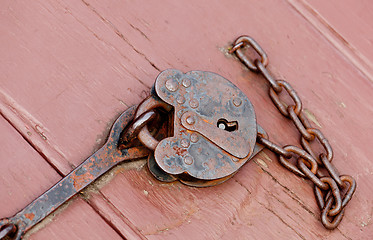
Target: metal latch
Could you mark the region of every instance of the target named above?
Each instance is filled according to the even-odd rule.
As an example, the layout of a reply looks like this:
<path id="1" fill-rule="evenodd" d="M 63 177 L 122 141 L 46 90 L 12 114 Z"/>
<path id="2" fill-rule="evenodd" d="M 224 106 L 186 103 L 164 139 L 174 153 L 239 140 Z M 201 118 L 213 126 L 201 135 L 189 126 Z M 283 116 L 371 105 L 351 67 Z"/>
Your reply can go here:
<path id="1" fill-rule="evenodd" d="M 177 70 L 170 69 L 160 73 L 156 80 L 152 90 L 152 94 L 136 108 L 131 108 L 121 115 L 115 123 L 105 145 L 54 186 L 39 197 L 14 216 L 0 220 L 0 240 L 5 236 L 10 236 L 14 239 L 20 239 L 23 234 L 72 197 L 103 174 L 121 162 L 138 159 L 148 156 L 148 166 L 151 173 L 160 181 L 171 182 L 178 180 L 187 185 L 199 187 L 212 186 L 223 182 L 233 176 L 243 165 L 264 147 L 256 143 L 257 134 L 266 135 L 262 128 L 257 125 L 254 109 L 248 98 L 233 84 L 226 79 L 214 73 L 201 71 L 192 71 L 185 74 Z"/>

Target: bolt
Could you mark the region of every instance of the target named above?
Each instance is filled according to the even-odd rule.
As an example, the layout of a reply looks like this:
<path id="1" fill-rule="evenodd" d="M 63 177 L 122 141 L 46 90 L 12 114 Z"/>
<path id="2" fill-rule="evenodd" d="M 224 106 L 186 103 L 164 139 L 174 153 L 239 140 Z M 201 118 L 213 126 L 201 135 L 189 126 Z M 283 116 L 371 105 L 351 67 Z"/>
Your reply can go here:
<path id="1" fill-rule="evenodd" d="M 192 157 L 188 155 L 188 157 L 187 155 L 184 159 L 185 164 L 190 165 L 193 163 L 193 158 Z"/>
<path id="2" fill-rule="evenodd" d="M 177 103 L 181 104 L 185 103 L 185 98 L 184 97 L 180 95 L 181 96 L 178 96 L 176 100 L 177 102 Z"/>
<path id="3" fill-rule="evenodd" d="M 195 118 L 192 116 L 190 116 L 186 118 L 186 122 L 190 125 L 196 124 L 195 123 Z"/>
<path id="4" fill-rule="evenodd" d="M 177 81 L 173 79 L 170 79 L 166 81 L 165 85 L 168 90 L 172 92 L 174 92 L 178 90 L 178 83 Z"/>
<path id="5" fill-rule="evenodd" d="M 192 133 L 190 137 L 191 142 L 196 143 L 198 140 L 198 135 L 196 133 Z"/>
<path id="6" fill-rule="evenodd" d="M 189 147 L 190 143 L 188 139 L 183 139 L 180 141 L 180 145 L 185 148 Z"/>
<path id="7" fill-rule="evenodd" d="M 224 130 L 226 129 L 226 127 L 224 123 L 219 123 L 218 128 Z"/>
<path id="8" fill-rule="evenodd" d="M 196 108 L 199 106 L 199 103 L 197 99 L 191 99 L 189 103 L 190 107 L 195 109 Z"/>
<path id="9" fill-rule="evenodd" d="M 242 104 L 242 100 L 239 98 L 237 97 L 233 99 L 233 104 L 237 107 L 238 107 Z"/>
<path id="10" fill-rule="evenodd" d="M 190 79 L 186 78 L 185 77 L 182 81 L 182 85 L 186 88 L 188 88 L 191 84 L 191 83 Z"/>

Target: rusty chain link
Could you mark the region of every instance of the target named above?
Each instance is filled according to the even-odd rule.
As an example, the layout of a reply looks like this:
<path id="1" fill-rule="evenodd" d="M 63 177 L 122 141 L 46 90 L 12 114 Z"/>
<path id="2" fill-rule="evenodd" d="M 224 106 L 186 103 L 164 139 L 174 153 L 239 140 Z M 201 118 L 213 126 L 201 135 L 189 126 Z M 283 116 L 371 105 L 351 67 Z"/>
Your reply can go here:
<path id="1" fill-rule="evenodd" d="M 11 223 L 7 223 L 1 226 L 1 220 L 0 222 L 0 239 L 5 239 L 5 237 L 9 237 L 9 238 L 14 236 L 17 230 L 17 226 L 16 225 Z"/>
<path id="2" fill-rule="evenodd" d="M 246 36 L 241 36 L 235 42 L 229 53 L 235 53 L 242 63 L 251 70 L 264 76 L 270 85 L 269 95 L 274 104 L 283 116 L 292 120 L 301 135 L 301 144 L 303 149 L 295 146 L 289 145 L 282 147 L 274 143 L 258 134 L 258 142 L 279 156 L 279 162 L 290 171 L 297 175 L 311 180 L 314 184 L 314 192 L 316 200 L 321 211 L 321 221 L 325 228 L 330 229 L 336 228 L 342 220 L 344 213 L 344 209 L 354 193 L 356 188 L 356 182 L 351 176 L 345 175 L 340 175 L 332 163 L 333 155 L 332 148 L 328 141 L 320 130 L 312 127 L 307 119 L 302 112 L 302 103 L 299 96 L 289 83 L 283 80 L 276 80 L 269 72 L 266 67 L 268 64 L 268 58 L 266 53 L 261 47 L 253 38 Z M 317 157 L 311 147 L 310 143 L 316 140 L 325 151 Z M 294 103 L 288 106 L 282 102 L 279 95 L 284 90 L 290 96 Z M 249 59 L 245 53 L 247 48 L 252 48 L 259 57 L 253 60 Z M 320 171 L 321 168 L 325 168 L 330 176 L 324 176 Z M 297 165 L 290 162 L 293 157 L 297 158 Z"/>
<path id="3" fill-rule="evenodd" d="M 158 116 L 158 113 L 154 110 L 156 109 L 152 109 L 145 112 L 135 119 L 132 123 L 127 126 L 125 131 L 123 131 L 120 141 L 119 149 L 123 149 L 129 145 L 136 137 L 138 137 L 139 132 L 148 124 Z"/>

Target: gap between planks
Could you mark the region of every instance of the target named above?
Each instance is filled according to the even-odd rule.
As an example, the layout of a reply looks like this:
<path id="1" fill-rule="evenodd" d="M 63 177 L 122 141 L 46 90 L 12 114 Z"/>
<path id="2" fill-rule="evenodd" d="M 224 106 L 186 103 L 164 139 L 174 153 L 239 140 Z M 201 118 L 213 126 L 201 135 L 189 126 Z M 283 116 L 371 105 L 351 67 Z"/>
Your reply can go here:
<path id="1" fill-rule="evenodd" d="M 0 114 L 25 140 L 34 150 L 38 152 L 55 171 L 62 177 L 66 176 L 72 169 L 62 152 L 58 150 L 55 146 L 51 145 L 43 135 L 42 124 L 36 119 L 13 99 L 0 89 Z M 92 194 L 88 201 L 80 192 L 74 197 L 83 197 L 93 210 L 119 235 L 124 239 L 128 238 L 145 240 L 146 239 L 136 228 L 131 222 L 116 210 L 112 204 L 106 199 L 102 193 L 98 190 L 97 193 Z M 57 215 L 66 207 L 61 207 L 46 220 L 47 224 L 53 219 L 53 216 Z M 45 222 L 44 220 L 38 226 L 34 226 L 36 230 L 44 227 Z M 74 201 L 74 198 L 67 201 L 69 202 Z M 117 224 L 120 228 L 115 226 Z M 29 232 L 32 234 L 33 231 Z"/>
<path id="2" fill-rule="evenodd" d="M 38 154 L 42 156 L 47 163 L 62 177 L 64 177 L 74 168 L 59 148 L 48 140 L 43 133 L 44 129 L 43 125 L 30 113 L 5 92 L 0 88 L 0 114 L 25 140 Z M 131 237 L 133 239 L 146 239 L 146 237 L 140 233 L 132 223 L 126 218 L 106 199 L 102 193 L 98 191 L 98 193 L 96 193 L 88 201 L 80 192 L 75 196 L 83 197 L 83 198 L 101 218 L 123 238 Z M 138 54 L 144 58 L 147 62 L 159 72 L 159 68 L 152 62 L 140 51 L 133 46 L 120 32 L 112 23 L 105 19 L 94 9 L 90 5 L 84 1 L 82 1 L 86 7 L 95 13 L 97 17 L 102 19 L 105 23 L 109 25 L 116 34 Z M 135 78 L 145 86 L 149 87 L 140 80 L 140 79 Z M 119 228 L 114 225 L 118 224 Z"/>
<path id="3" fill-rule="evenodd" d="M 56 147 L 49 144 L 43 137 L 42 131 L 37 128 L 38 122 L 24 109 L 20 106 L 10 97 L 0 90 L 0 113 L 23 137 L 62 177 L 71 171 L 71 167 L 62 153 Z M 326 20 L 315 11 L 306 1 L 300 0 L 287 0 L 287 2 L 309 22 L 334 46 L 360 71 L 371 81 L 373 81 L 372 63 L 367 59 L 354 47 L 350 44 L 329 25 Z M 127 233 L 117 229 L 111 221 L 109 215 L 101 210 L 105 209 L 115 214 L 114 216 L 120 219 L 123 217 L 114 208 L 110 202 L 109 204 L 101 192 L 99 195 L 88 201 L 91 206 L 111 227 L 123 237 L 128 234 L 131 236 L 136 236 L 142 239 L 147 239 L 134 229 L 131 230 L 130 222 L 124 221 L 126 225 L 130 227 Z M 155 64 L 146 59 L 155 69 L 159 71 Z M 142 55 L 146 58 L 144 54 L 134 49 L 138 54 Z M 123 39 L 125 42 L 133 47 L 126 39 Z M 83 1 L 89 9 L 90 5 Z M 95 10 L 91 9 L 100 17 L 101 17 Z M 117 33 L 117 29 L 113 29 Z M 118 34 L 119 38 L 122 36 Z"/>
<path id="4" fill-rule="evenodd" d="M 316 11 L 306 0 L 285 0 L 307 21 L 324 37 L 356 68 L 370 81 L 373 82 L 373 63 L 367 58 L 355 47 L 340 34 L 339 34 L 337 30 L 332 27 L 323 16 Z"/>

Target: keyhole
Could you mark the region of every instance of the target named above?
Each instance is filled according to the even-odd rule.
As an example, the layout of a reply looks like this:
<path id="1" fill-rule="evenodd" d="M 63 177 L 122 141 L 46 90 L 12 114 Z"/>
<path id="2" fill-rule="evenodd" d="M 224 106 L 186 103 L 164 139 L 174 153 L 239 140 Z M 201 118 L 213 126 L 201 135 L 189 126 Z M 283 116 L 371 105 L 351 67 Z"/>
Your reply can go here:
<path id="1" fill-rule="evenodd" d="M 225 119 L 219 119 L 217 123 L 217 127 L 219 128 L 230 132 L 235 131 L 238 129 L 238 123 L 237 121 L 233 121 L 229 122 Z"/>

